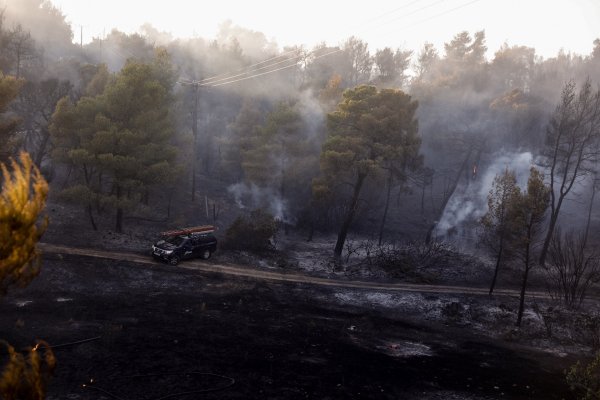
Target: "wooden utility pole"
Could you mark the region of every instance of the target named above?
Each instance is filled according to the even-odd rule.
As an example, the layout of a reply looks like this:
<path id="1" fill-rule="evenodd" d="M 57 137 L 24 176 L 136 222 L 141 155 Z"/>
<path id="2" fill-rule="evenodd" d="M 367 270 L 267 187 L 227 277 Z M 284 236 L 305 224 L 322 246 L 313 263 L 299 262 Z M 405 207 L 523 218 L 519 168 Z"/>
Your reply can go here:
<path id="1" fill-rule="evenodd" d="M 81 52 L 83 55 L 83 27 L 89 27 L 87 26 L 82 25 L 78 25 L 76 26 L 80 27 L 80 44 Z"/>
<path id="2" fill-rule="evenodd" d="M 102 63 L 102 42 L 107 41 L 107 39 L 103 38 L 104 39 L 100 39 L 100 37 L 96 38 L 93 38 L 93 40 L 95 40 L 99 42 L 100 46 L 100 61 L 98 62 Z M 105 35 L 102 36 L 105 37 Z"/>
<path id="3" fill-rule="evenodd" d="M 196 185 L 196 176 L 197 154 L 197 138 L 198 128 L 197 124 L 198 118 L 198 111 L 199 89 L 199 85 L 194 83 L 193 87 L 195 88 L 194 93 L 194 108 L 192 114 L 193 115 L 192 128 L 194 140 L 193 141 L 193 155 L 192 178 L 192 193 L 191 200 L 193 203 L 195 199 Z"/>

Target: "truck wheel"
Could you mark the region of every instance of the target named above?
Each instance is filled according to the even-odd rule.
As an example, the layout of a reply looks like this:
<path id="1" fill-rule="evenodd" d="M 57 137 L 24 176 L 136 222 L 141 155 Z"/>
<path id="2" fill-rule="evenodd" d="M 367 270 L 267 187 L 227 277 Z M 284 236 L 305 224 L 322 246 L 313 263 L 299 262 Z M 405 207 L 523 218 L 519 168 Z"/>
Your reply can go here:
<path id="1" fill-rule="evenodd" d="M 180 259 L 181 258 L 177 255 L 175 255 L 169 260 L 169 264 L 175 266 L 179 263 Z"/>
<path id="2" fill-rule="evenodd" d="M 208 248 L 207 248 L 202 251 L 201 256 L 202 259 L 209 259 L 211 255 L 210 249 Z"/>

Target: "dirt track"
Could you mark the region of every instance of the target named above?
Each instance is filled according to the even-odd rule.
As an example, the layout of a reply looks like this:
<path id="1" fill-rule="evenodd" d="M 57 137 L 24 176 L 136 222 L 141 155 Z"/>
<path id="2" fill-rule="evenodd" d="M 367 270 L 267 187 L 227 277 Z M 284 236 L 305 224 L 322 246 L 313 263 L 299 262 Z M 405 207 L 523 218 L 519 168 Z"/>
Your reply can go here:
<path id="1" fill-rule="evenodd" d="M 180 268 L 252 278 L 272 281 L 306 283 L 325 286 L 368 289 L 379 291 L 461 294 L 487 295 L 490 291 L 486 288 L 462 287 L 456 286 L 391 283 L 333 279 L 309 276 L 287 271 L 274 272 L 243 267 L 231 264 L 218 264 L 196 260 L 187 260 L 172 268 Z M 154 265 L 164 265 L 150 257 L 132 253 L 112 252 L 52 245 L 40 242 L 39 248 L 46 253 L 75 255 L 118 260 Z M 519 291 L 506 289 L 496 289 L 494 294 L 519 296 Z M 529 291 L 526 296 L 540 298 L 548 298 L 547 294 L 543 292 Z"/>

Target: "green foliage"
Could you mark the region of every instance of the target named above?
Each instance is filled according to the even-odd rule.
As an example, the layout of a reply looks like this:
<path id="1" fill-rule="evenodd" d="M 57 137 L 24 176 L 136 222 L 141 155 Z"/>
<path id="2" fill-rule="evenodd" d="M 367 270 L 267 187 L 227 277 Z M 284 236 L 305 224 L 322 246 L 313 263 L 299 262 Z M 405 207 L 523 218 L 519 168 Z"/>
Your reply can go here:
<path id="1" fill-rule="evenodd" d="M 514 235 L 513 244 L 517 252 L 527 252 L 521 255 L 522 260 L 532 250 L 532 246 L 536 244 L 545 227 L 543 223 L 548 205 L 549 188 L 544 183 L 544 175 L 539 172 L 536 168 L 531 167 L 526 192 L 522 193 L 518 190 L 515 194 L 514 200 L 511 204 L 509 212 L 511 223 L 511 230 Z"/>
<path id="2" fill-rule="evenodd" d="M 234 122 L 230 123 L 227 127 L 230 133 L 230 138 L 224 142 L 226 148 L 222 156 L 221 168 L 224 175 L 237 182 L 242 182 L 244 177 L 244 171 L 242 165 L 244 152 L 252 149 L 252 138 L 254 127 L 258 125 L 262 122 L 262 115 L 260 111 L 250 98 L 246 98 Z"/>
<path id="3" fill-rule="evenodd" d="M 344 101 L 337 106 L 339 110 L 327 115 L 327 126 L 330 136 L 322 145 L 322 152 L 320 158 L 321 178 L 313 181 L 313 195 L 316 202 L 323 202 L 334 197 L 333 193 L 343 184 L 354 188 L 347 214 L 344 219 L 335 252 L 337 256 L 341 255 L 347 231 L 355 216 L 363 183 L 368 178 L 375 179 L 379 177 L 382 169 L 386 169 L 400 178 L 405 178 L 404 173 L 406 169 L 414 170 L 422 165 L 423 157 L 419 155 L 421 140 L 418 136 L 418 120 L 414 117 L 419 103 L 411 100 L 411 96 L 399 90 L 385 89 L 378 92 L 374 86 L 362 86 L 343 92 Z"/>
<path id="4" fill-rule="evenodd" d="M 266 127 L 254 126 L 252 142 L 253 148 L 242 153 L 243 157 L 243 167 L 247 182 L 256 184 L 261 187 L 275 187 L 279 188 L 287 182 L 292 182 L 300 177 L 303 172 L 294 167 L 295 163 L 299 162 L 309 155 L 310 149 L 309 140 L 299 108 L 286 103 L 275 103 L 273 112 L 266 114 Z M 300 176 L 294 176 L 293 172 L 298 172 Z"/>
<path id="5" fill-rule="evenodd" d="M 48 343 L 39 340 L 34 348 L 26 348 L 27 356 L 25 356 L 20 352 L 18 352 L 5 341 L 0 340 L 0 343 L 6 346 L 8 350 L 9 361 L 0 376 L 0 397 L 4 400 L 43 400 L 46 395 L 47 388 L 53 375 L 56 364 L 56 360 Z M 37 349 L 41 346 L 45 346 L 45 351 L 44 356 L 40 355 L 41 351 Z"/>
<path id="6" fill-rule="evenodd" d="M 48 224 L 48 219 L 46 215 L 41 225 L 37 226 L 37 221 L 44 210 L 48 191 L 48 185 L 32 162 L 28 154 L 21 152 L 21 166 L 12 160 L 13 173 L 11 175 L 5 165 L 1 164 L 4 177 L 4 182 L 0 196 L 0 302 L 2 296 L 6 295 L 9 289 L 17 289 L 25 286 L 39 274 L 41 265 L 41 251 L 36 249 L 37 243 L 43 234 Z"/>
<path id="7" fill-rule="evenodd" d="M 544 222 L 546 211 L 548 207 L 549 188 L 544 185 L 544 175 L 531 166 L 526 192 L 521 193 L 520 188 L 515 194 L 510 204 L 508 212 L 511 235 L 511 253 L 518 259 L 522 273 L 522 280 L 520 302 L 516 325 L 520 326 L 523 314 L 525 296 L 529 272 L 536 264 L 537 253 L 541 236 L 545 228 Z"/>
<path id="8" fill-rule="evenodd" d="M 0 163 L 6 164 L 10 158 L 15 156 L 20 142 L 13 136 L 21 120 L 21 118 L 12 117 L 10 118 L 0 120 Z M 16 80 L 14 77 L 8 76 L 5 77 L 0 71 L 0 114 L 3 114 L 7 111 L 10 104 L 18 95 L 20 86 L 25 82 L 23 79 Z"/>
<path id="9" fill-rule="evenodd" d="M 69 165 L 77 171 L 81 178 L 79 184 L 61 194 L 87 207 L 93 199 L 104 205 L 117 209 L 117 230 L 121 231 L 120 220 L 122 210 L 132 208 L 142 195 L 163 182 L 176 179 L 183 167 L 175 165 L 178 149 L 169 145 L 173 132 L 169 112 L 174 99 L 172 92 L 176 74 L 168 52 L 159 49 L 153 63 L 128 61 L 118 74 L 110 77 L 103 91 L 94 85 L 94 77 L 87 88 L 95 93 L 95 97 L 84 97 L 74 105 L 66 98 L 58 103 L 50 130 L 54 140 L 53 158 L 57 162 Z M 98 75 L 100 82 L 105 71 L 101 68 Z M 108 180 L 110 186 L 105 187 Z"/>
<path id="10" fill-rule="evenodd" d="M 272 215 L 259 209 L 252 211 L 249 219 L 243 216 L 239 216 L 227 229 L 225 239 L 222 244 L 223 247 L 230 250 L 245 251 L 259 253 L 274 250 L 274 245 L 272 241 L 278 232 L 282 222 Z"/>
<path id="11" fill-rule="evenodd" d="M 399 90 L 387 89 L 378 92 L 374 86 L 363 85 L 353 90 L 346 90 L 343 95 L 344 101 L 338 105 L 339 110 L 327 115 L 327 125 L 329 132 L 329 139 L 322 144 L 321 170 L 325 176 L 335 179 L 360 175 L 372 177 L 379 175 L 382 166 L 387 162 L 397 162 L 415 167 L 421 163 L 422 159 L 419 155 L 421 140 L 417 135 L 418 129 L 418 120 L 414 117 L 419 103 L 411 100 L 411 96 Z"/>
<path id="12" fill-rule="evenodd" d="M 496 175 L 492 184 L 492 188 L 488 196 L 488 212 L 478 221 L 480 225 L 478 232 L 479 239 L 478 246 L 484 248 L 492 256 L 497 259 L 497 269 L 499 266 L 504 256 L 505 259 L 509 244 L 511 231 L 510 227 L 509 210 L 512 204 L 520 193 L 515 174 L 507 168 L 503 176 Z"/>
<path id="13" fill-rule="evenodd" d="M 567 382 L 570 386 L 571 390 L 575 392 L 578 400 L 600 400 L 600 351 L 594 361 L 584 368 L 579 361 L 571 367 L 569 371 L 564 371 Z"/>

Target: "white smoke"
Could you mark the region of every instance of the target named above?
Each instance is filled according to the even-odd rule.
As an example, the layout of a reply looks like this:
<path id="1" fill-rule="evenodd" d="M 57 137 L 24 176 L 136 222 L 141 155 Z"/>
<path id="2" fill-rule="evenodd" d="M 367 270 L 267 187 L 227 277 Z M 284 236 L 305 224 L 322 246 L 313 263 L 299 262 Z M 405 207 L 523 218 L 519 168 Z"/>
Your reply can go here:
<path id="1" fill-rule="evenodd" d="M 470 189 L 465 192 L 461 187 L 456 189 L 446 208 L 444 213 L 437 226 L 440 234 L 443 234 L 453 227 L 457 227 L 466 222 L 473 222 L 482 216 L 488 211 L 487 202 L 487 198 L 491 189 L 494 178 L 498 175 L 503 175 L 506 168 L 515 173 L 517 179 L 517 183 L 522 190 L 526 189 L 533 158 L 531 152 L 524 152 L 522 153 L 504 153 L 495 157 L 484 173 L 475 183 L 471 183 Z"/>
<path id="2" fill-rule="evenodd" d="M 253 207 L 259 207 L 263 208 L 268 212 L 289 225 L 295 225 L 296 221 L 290 214 L 287 209 L 287 200 L 282 199 L 278 191 L 273 188 L 262 188 L 252 184 L 248 185 L 243 183 L 231 184 L 227 189 L 234 197 L 236 203 L 240 208 Z"/>

